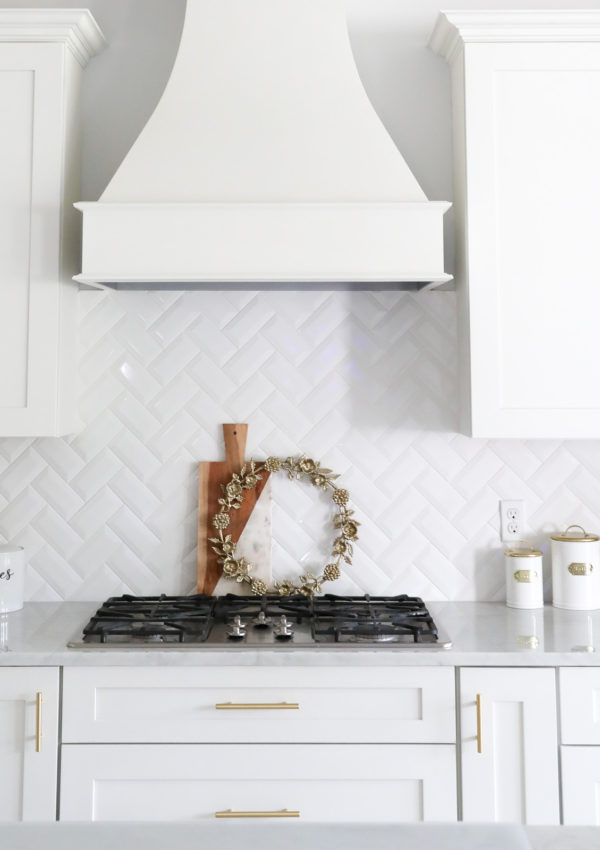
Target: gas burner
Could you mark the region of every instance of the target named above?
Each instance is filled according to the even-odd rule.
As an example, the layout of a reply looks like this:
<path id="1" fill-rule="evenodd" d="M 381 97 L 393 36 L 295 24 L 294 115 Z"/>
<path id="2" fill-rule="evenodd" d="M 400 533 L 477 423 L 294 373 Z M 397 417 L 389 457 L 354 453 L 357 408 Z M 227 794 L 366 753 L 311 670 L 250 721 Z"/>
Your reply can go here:
<path id="1" fill-rule="evenodd" d="M 273 630 L 275 638 L 281 641 L 284 641 L 292 639 L 294 633 L 292 624 L 287 619 L 286 615 L 281 615 L 278 623 Z"/>
<path id="2" fill-rule="evenodd" d="M 392 597 L 363 597 L 327 595 L 311 599 L 301 595 L 283 596 L 268 594 L 261 597 L 246 597 L 230 594 L 222 597 L 199 595 L 187 597 L 168 596 L 142 597 L 127 596 L 109 598 L 99 609 L 84 628 L 83 635 L 68 645 L 79 647 L 192 649 L 201 647 L 273 648 L 322 646 L 328 648 L 383 646 L 394 648 L 445 648 L 451 645 L 439 632 L 422 599 L 405 595 Z"/>
<path id="3" fill-rule="evenodd" d="M 246 637 L 246 630 L 245 628 L 246 624 L 241 621 L 241 617 L 237 615 L 233 618 L 233 623 L 228 627 L 227 631 L 227 635 L 230 640 L 240 640 Z"/>
<path id="4" fill-rule="evenodd" d="M 252 623 L 254 628 L 267 628 L 272 625 L 272 621 L 265 613 L 262 609 L 257 616 L 253 619 Z"/>

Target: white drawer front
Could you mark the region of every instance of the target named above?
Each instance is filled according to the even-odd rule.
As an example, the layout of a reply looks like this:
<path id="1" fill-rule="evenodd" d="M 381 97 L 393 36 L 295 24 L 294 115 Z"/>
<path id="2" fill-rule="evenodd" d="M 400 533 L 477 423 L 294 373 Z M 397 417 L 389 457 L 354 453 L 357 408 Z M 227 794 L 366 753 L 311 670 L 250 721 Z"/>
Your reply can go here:
<path id="1" fill-rule="evenodd" d="M 561 718 L 561 743 L 566 744 L 600 744 L 600 668 L 561 668 L 559 674 Z"/>
<path id="2" fill-rule="evenodd" d="M 370 746 L 320 745 L 188 745 L 108 745 L 102 746 L 64 745 L 62 757 L 60 820 L 129 821 L 214 820 L 216 812 L 276 812 L 285 809 L 298 812 L 301 821 L 358 822 L 456 821 L 455 747 L 447 745 Z M 291 829 L 296 819 L 288 818 Z M 249 825 L 259 819 L 248 818 Z"/>
<path id="3" fill-rule="evenodd" d="M 591 825 L 600 826 L 600 747 L 562 746 L 561 752 L 562 793 L 563 799 L 563 824 L 568 825 Z"/>
<path id="4" fill-rule="evenodd" d="M 63 703 L 63 741 L 75 743 L 281 742 L 368 743 L 455 743 L 454 671 L 450 668 L 348 668 L 263 668 L 236 668 L 66 668 L 64 672 Z M 266 707 L 295 704 L 297 708 Z M 234 708 L 216 708 L 231 703 Z"/>

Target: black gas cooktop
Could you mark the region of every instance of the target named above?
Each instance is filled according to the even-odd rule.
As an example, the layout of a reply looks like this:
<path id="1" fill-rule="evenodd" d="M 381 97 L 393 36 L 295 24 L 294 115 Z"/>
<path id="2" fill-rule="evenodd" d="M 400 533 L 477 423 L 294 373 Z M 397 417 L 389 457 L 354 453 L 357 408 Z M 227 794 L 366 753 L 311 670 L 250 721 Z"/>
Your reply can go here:
<path id="1" fill-rule="evenodd" d="M 451 642 L 440 633 L 421 598 L 402 595 L 392 597 L 327 595 L 311 598 L 300 595 L 249 597 L 230 594 L 219 597 L 201 595 L 140 597 L 130 596 L 112 597 L 105 601 L 83 629 L 83 634 L 67 645 L 76 648 L 198 648 L 202 646 L 235 648 L 332 647 L 380 646 L 404 648 L 449 648 Z"/>

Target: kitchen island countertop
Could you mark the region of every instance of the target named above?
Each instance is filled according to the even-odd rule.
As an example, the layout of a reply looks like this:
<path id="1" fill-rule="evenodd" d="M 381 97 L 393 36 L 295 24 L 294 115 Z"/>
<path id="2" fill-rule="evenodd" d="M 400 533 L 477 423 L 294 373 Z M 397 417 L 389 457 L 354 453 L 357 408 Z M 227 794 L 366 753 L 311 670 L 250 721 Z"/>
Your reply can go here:
<path id="1" fill-rule="evenodd" d="M 242 666 L 246 665 L 283 666 L 374 666 L 600 666 L 600 611 L 564 611 L 549 606 L 533 611 L 511 609 L 497 602 L 431 602 L 428 606 L 437 624 L 453 641 L 450 650 L 395 648 L 388 645 L 369 649 L 346 645 L 340 649 L 323 646 L 307 649 L 295 649 L 290 643 L 275 649 L 247 649 L 237 644 L 225 649 L 191 648 L 142 649 L 112 648 L 69 649 L 66 644 L 77 636 L 100 604 L 92 602 L 30 602 L 20 611 L 0 616 L 0 666 L 150 666 Z"/>
<path id="2" fill-rule="evenodd" d="M 364 850 L 412 850 L 417 847 L 421 850 L 597 850 L 600 842 L 600 827 L 523 827 L 515 825 L 436 824 L 378 825 L 364 824 L 238 823 L 234 822 L 201 824 L 189 823 L 67 823 L 0 824 L 0 845 L 11 850 L 36 850 L 40 847 L 51 850 L 116 850 L 140 846 L 147 850 L 160 850 L 174 846 L 181 850 L 195 850 L 202 846 L 217 850 L 236 850 L 241 846 L 249 849 L 272 850 Z"/>

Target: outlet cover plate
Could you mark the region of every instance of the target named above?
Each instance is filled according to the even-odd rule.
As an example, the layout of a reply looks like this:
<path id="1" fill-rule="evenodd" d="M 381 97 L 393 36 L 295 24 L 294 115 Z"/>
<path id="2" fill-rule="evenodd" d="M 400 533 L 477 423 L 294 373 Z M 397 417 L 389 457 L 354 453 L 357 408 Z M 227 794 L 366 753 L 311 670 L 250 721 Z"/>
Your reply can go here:
<path id="1" fill-rule="evenodd" d="M 500 532 L 502 542 L 508 542 L 515 541 L 523 539 L 525 532 L 525 502 L 522 500 L 500 500 L 500 506 L 501 528 Z"/>

